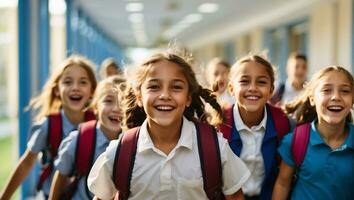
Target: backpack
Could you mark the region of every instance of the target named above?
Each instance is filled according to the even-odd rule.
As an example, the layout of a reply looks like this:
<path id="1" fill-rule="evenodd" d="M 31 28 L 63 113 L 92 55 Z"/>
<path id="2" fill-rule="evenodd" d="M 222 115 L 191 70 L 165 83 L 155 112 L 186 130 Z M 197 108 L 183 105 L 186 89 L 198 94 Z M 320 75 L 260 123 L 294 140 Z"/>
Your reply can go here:
<path id="1" fill-rule="evenodd" d="M 281 140 L 284 136 L 286 134 L 290 132 L 290 124 L 289 120 L 283 111 L 279 108 L 275 106 L 269 105 L 271 104 L 266 104 L 267 110 L 270 112 L 273 119 L 275 130 L 277 131 L 277 135 L 278 141 L 282 141 Z M 224 112 L 225 123 L 222 124 L 219 128 L 225 138 L 229 141 L 231 140 L 232 134 L 232 127 L 234 122 L 233 113 L 233 107 L 234 105 L 230 106 L 225 107 Z"/>
<path id="2" fill-rule="evenodd" d="M 198 148 L 204 185 L 204 189 L 209 199 L 224 199 L 224 196 L 222 192 L 222 173 L 220 153 L 216 131 L 212 126 L 204 123 L 195 123 L 197 134 Z M 118 145 L 113 168 L 113 181 L 118 191 L 115 199 L 125 200 L 128 199 L 130 192 L 130 183 L 133 170 L 140 127 L 136 127 L 124 133 Z"/>
<path id="3" fill-rule="evenodd" d="M 285 89 L 285 83 L 281 83 L 279 87 L 275 92 L 273 96 L 270 100 L 270 102 L 274 105 L 275 105 L 279 104 L 283 97 L 283 96 Z"/>
<path id="4" fill-rule="evenodd" d="M 92 120 L 87 122 L 80 124 L 79 129 L 79 134 L 76 146 L 75 155 L 75 160 L 73 174 L 74 177 L 66 187 L 63 192 L 60 196 L 59 200 L 64 200 L 71 199 L 77 189 L 78 183 L 81 177 L 87 176 L 93 164 L 93 160 L 94 156 L 96 140 L 96 128 L 97 120 Z M 86 194 L 90 194 L 88 189 L 86 185 Z"/>
<path id="5" fill-rule="evenodd" d="M 304 124 L 298 125 L 294 130 L 293 136 L 291 144 L 291 152 L 293 159 L 295 163 L 296 168 L 299 168 L 301 165 L 304 159 L 306 153 L 307 147 L 309 141 L 310 135 L 310 131 L 311 125 L 310 123 L 306 123 Z"/>
<path id="6" fill-rule="evenodd" d="M 42 163 L 45 163 L 44 164 L 41 170 L 40 175 L 37 186 L 37 190 L 39 190 L 42 188 L 43 184 L 47 178 L 48 178 L 52 171 L 54 166 L 53 165 L 54 159 L 57 155 L 58 151 L 58 149 L 63 138 L 61 113 L 59 111 L 58 113 L 54 113 L 48 116 L 49 121 L 48 122 L 48 130 L 47 145 L 49 148 L 49 152 L 51 156 L 52 159 L 48 162 L 46 156 L 42 156 Z M 85 114 L 85 121 L 87 121 L 95 119 L 95 117 L 94 113 L 90 111 L 86 111 Z M 45 153 L 42 154 L 45 155 Z"/>

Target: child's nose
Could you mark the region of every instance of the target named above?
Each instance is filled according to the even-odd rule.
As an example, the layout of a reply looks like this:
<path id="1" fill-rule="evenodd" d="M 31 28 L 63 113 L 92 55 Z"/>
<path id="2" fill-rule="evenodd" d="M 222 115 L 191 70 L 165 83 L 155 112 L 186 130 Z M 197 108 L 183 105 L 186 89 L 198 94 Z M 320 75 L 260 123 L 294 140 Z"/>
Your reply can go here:
<path id="1" fill-rule="evenodd" d="M 257 86 L 256 87 L 256 83 L 251 82 L 249 86 L 248 90 L 256 90 Z"/>
<path id="2" fill-rule="evenodd" d="M 170 99 L 170 95 L 168 91 L 167 90 L 163 90 L 165 91 L 162 91 L 159 97 L 161 99 Z"/>
<path id="3" fill-rule="evenodd" d="M 340 91 L 338 90 L 334 90 L 331 98 L 332 100 L 336 100 L 340 99 L 341 95 L 340 97 Z"/>

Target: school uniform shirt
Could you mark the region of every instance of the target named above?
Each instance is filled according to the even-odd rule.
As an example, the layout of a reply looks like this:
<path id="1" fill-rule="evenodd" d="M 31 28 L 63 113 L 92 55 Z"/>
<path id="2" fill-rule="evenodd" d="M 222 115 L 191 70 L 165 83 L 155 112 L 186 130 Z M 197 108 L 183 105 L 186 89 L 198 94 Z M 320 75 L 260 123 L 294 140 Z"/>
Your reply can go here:
<path id="1" fill-rule="evenodd" d="M 54 163 L 57 170 L 63 175 L 67 176 L 71 176 L 74 171 L 76 156 L 75 156 L 77 144 L 79 134 L 78 130 L 71 132 L 69 136 L 63 140 L 61 144 L 59 149 L 58 156 Z M 94 154 L 93 163 L 97 159 L 99 155 L 103 153 L 109 144 L 110 140 L 106 137 L 100 128 L 99 123 L 96 126 L 96 138 Z M 94 196 L 89 191 L 87 187 L 87 176 L 80 178 L 77 189 L 72 198 L 72 200 L 91 200 Z M 89 149 L 87 152 L 91 152 Z"/>
<path id="2" fill-rule="evenodd" d="M 217 100 L 219 104 L 223 105 L 227 104 L 225 105 L 233 105 L 235 103 L 235 99 L 232 97 L 228 91 L 229 90 L 225 90 L 218 98 L 217 96 Z"/>
<path id="3" fill-rule="evenodd" d="M 48 162 L 52 160 L 55 158 L 52 158 L 49 152 L 49 149 L 47 141 L 48 141 L 48 133 L 49 119 L 47 116 L 46 118 L 45 118 L 39 122 L 35 123 L 31 128 L 31 136 L 27 144 L 27 149 L 33 153 L 38 153 L 43 152 L 43 156 L 47 157 L 46 158 L 46 163 L 50 163 Z M 63 109 L 60 110 L 62 121 L 62 128 L 63 138 L 65 138 L 71 131 L 76 129 L 77 127 L 69 121 L 69 120 L 65 114 Z M 48 177 L 43 184 L 43 188 L 42 189 L 44 193 L 44 194 L 49 195 L 52 180 L 55 170 L 52 170 L 51 174 Z M 36 184 L 39 181 L 37 180 Z"/>
<path id="4" fill-rule="evenodd" d="M 262 187 L 263 182 L 265 177 L 265 170 L 263 156 L 261 150 L 263 140 L 266 127 L 267 117 L 267 112 L 265 107 L 264 112 L 264 116 L 261 122 L 257 125 L 250 128 L 244 124 L 239 112 L 238 105 L 233 106 L 234 123 L 237 130 L 239 134 L 243 144 L 241 154 L 240 152 L 240 157 L 246 165 L 250 171 L 251 175 L 242 188 L 244 194 L 250 196 L 260 195 Z"/>
<path id="5" fill-rule="evenodd" d="M 155 147 L 151 139 L 147 130 L 147 120 L 142 124 L 138 140 L 135 162 L 132 173 L 131 184 L 130 189 L 131 193 L 129 199 L 133 200 L 150 199 L 208 199 L 203 189 L 203 182 L 197 143 L 196 130 L 194 123 L 183 117 L 183 123 L 179 140 L 175 148 L 167 155 Z M 116 192 L 116 188 L 112 179 L 115 154 L 119 141 L 116 140 L 111 142 L 107 149 L 97 160 L 91 170 L 88 180 L 89 189 L 100 199 L 112 199 Z M 251 174 L 245 165 L 231 150 L 226 140 L 223 138 L 221 133 L 218 133 L 218 138 L 221 156 L 223 179 L 223 191 L 225 195 L 231 195 L 238 191 Z"/>
<path id="6" fill-rule="evenodd" d="M 298 178 L 292 190 L 291 199 L 299 200 L 308 199 L 345 200 L 353 199 L 354 179 L 354 126 L 351 122 L 346 125 L 349 129 L 349 134 L 344 143 L 339 147 L 334 150 L 324 142 L 315 125 L 316 121 L 311 124 L 310 136 L 305 157 L 299 169 Z M 284 162 L 290 166 L 295 168 L 295 164 L 292 158 L 291 145 L 293 134 L 290 134 L 285 136 L 278 150 Z"/>
<path id="7" fill-rule="evenodd" d="M 289 81 L 286 81 L 285 84 L 284 92 L 282 97 L 281 102 L 283 105 L 290 102 L 291 101 L 292 101 L 297 98 L 297 97 L 301 92 L 303 90 L 297 91 L 299 90 L 295 90 L 295 89 Z"/>

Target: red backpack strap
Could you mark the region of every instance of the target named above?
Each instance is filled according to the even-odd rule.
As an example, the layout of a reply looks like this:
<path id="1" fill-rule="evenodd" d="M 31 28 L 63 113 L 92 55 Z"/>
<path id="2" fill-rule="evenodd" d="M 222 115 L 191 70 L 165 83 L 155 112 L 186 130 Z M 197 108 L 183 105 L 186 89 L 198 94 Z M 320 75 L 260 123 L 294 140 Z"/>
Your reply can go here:
<path id="1" fill-rule="evenodd" d="M 123 134 L 117 148 L 113 169 L 113 176 L 115 185 L 119 193 L 119 199 L 128 199 L 130 192 L 130 181 L 134 164 L 138 140 L 140 127 L 136 127 L 129 130 L 124 133 Z"/>
<path id="2" fill-rule="evenodd" d="M 202 123 L 196 123 L 197 130 L 197 134 L 198 148 L 201 166 L 202 172 L 203 177 L 204 189 L 209 199 L 213 200 L 220 199 L 225 199 L 222 190 L 222 173 L 220 153 L 219 145 L 216 132 L 214 128 L 208 124 Z"/>
<path id="3" fill-rule="evenodd" d="M 278 141 L 282 141 L 281 140 L 284 136 L 285 135 L 290 132 L 290 123 L 288 118 L 284 112 L 278 107 L 268 104 L 267 103 L 267 107 L 270 112 L 274 123 L 275 129 L 277 131 Z"/>
<path id="4" fill-rule="evenodd" d="M 39 190 L 42 188 L 43 184 L 47 178 L 48 178 L 52 171 L 53 167 L 53 159 L 57 156 L 58 150 L 59 147 L 63 136 L 62 129 L 62 119 L 60 111 L 59 113 L 54 113 L 48 116 L 48 130 L 47 143 L 51 157 L 50 163 L 44 166 L 41 170 L 37 186 L 37 190 Z M 42 161 L 45 162 L 47 161 Z"/>
<path id="5" fill-rule="evenodd" d="M 87 110 L 85 113 L 85 121 L 87 121 L 96 120 L 96 116 L 92 110 Z"/>
<path id="6" fill-rule="evenodd" d="M 232 128 L 234 120 L 233 117 L 233 106 L 235 105 L 228 105 L 224 108 L 223 112 L 224 116 L 224 123 L 219 126 L 219 129 L 220 131 L 227 140 L 230 141 L 232 136 Z"/>
<path id="7" fill-rule="evenodd" d="M 77 171 L 79 176 L 85 176 L 88 174 L 91 167 L 93 163 L 93 159 L 95 150 L 96 138 L 96 126 L 97 122 L 96 120 L 92 120 L 87 122 L 80 124 L 79 130 L 79 134 L 76 147 L 75 160 L 75 167 Z"/>
<path id="8" fill-rule="evenodd" d="M 311 124 L 310 123 L 306 123 L 304 124 L 298 125 L 294 130 L 294 132 L 291 145 L 291 151 L 296 167 L 299 167 L 302 163 L 304 159 L 306 153 L 307 147 L 309 141 Z"/>

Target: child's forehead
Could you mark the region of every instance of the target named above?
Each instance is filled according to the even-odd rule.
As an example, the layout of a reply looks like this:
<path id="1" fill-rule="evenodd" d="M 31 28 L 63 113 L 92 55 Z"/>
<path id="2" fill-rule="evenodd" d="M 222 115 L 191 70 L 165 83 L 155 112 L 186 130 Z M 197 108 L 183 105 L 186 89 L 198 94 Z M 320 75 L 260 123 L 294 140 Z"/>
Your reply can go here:
<path id="1" fill-rule="evenodd" d="M 266 66 L 265 66 L 260 63 L 253 61 L 249 61 L 241 63 L 237 66 L 236 71 L 239 74 L 245 74 L 260 73 L 264 75 L 269 75 L 266 69 Z"/>
<path id="2" fill-rule="evenodd" d="M 347 77 L 345 73 L 335 70 L 337 71 L 331 71 L 324 74 L 323 75 L 318 81 L 319 85 L 332 84 L 345 85 L 349 85 L 347 86 L 353 87 L 352 83 L 349 78 L 350 77 Z"/>
<path id="3" fill-rule="evenodd" d="M 87 72 L 86 68 L 78 64 L 71 64 L 69 65 L 63 69 L 62 74 L 63 75 L 73 74 L 80 75 L 84 75 L 88 76 L 88 72 Z M 78 73 L 80 74 L 77 74 Z"/>

